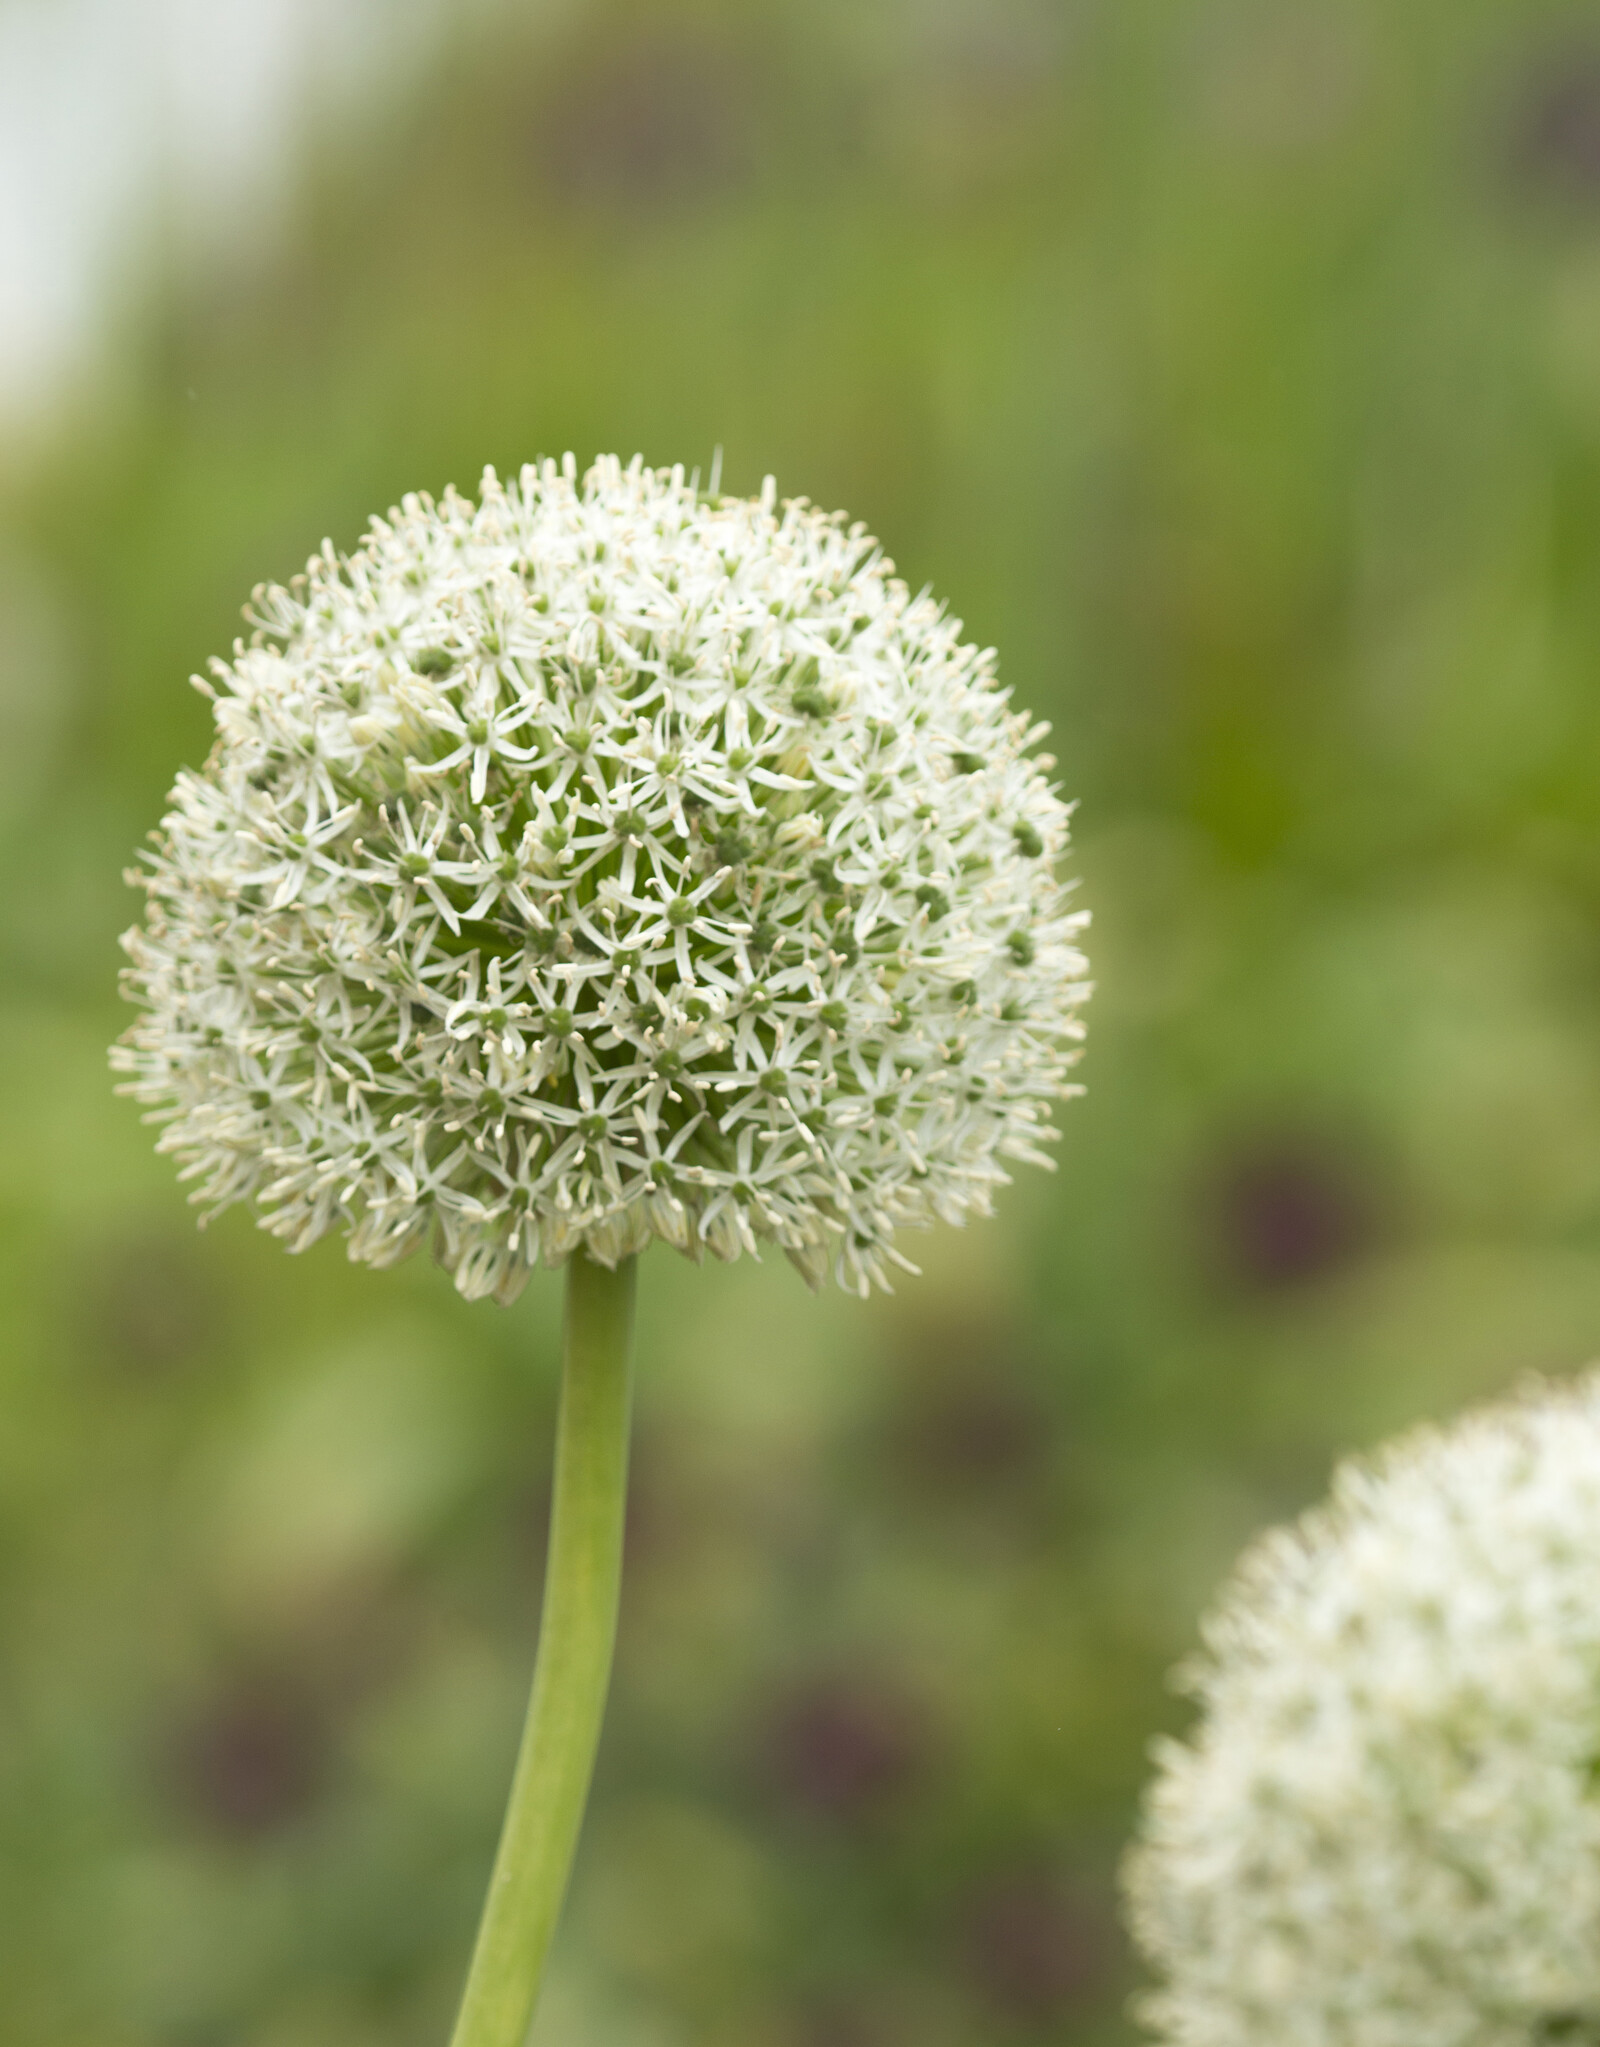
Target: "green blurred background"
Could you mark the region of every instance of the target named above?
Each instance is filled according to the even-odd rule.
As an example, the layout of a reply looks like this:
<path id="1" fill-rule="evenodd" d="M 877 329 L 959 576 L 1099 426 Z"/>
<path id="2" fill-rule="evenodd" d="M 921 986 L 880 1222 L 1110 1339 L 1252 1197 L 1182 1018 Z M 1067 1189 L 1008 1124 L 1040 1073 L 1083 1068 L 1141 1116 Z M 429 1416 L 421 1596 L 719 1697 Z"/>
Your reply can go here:
<path id="1" fill-rule="evenodd" d="M 185 677 L 232 643 L 245 594 L 397 497 L 566 448 L 683 461 L 850 509 L 1000 653 L 1018 700 L 1054 720 L 1100 990 L 1057 1174 L 1017 1184 L 995 1222 L 907 1247 L 928 1269 L 889 1300 L 811 1299 L 784 1264 L 694 1271 L 659 1249 L 645 1261 L 636 1493 L 616 1687 L 593 1810 L 536 2047 L 1100 2047 L 1132 2038 L 1113 1880 L 1152 1732 L 1183 1720 L 1162 1679 L 1240 1541 L 1321 1492 L 1332 1455 L 1600 1349 L 1600 39 L 1591 9 L 1538 0 L 643 0 L 493 12 L 448 35 L 377 118 L 325 111 L 307 130 L 278 236 L 192 263 L 151 228 L 112 351 L 48 425 L 9 436 L 0 491 L 0 2039 L 27 2047 L 430 2047 L 446 2037 L 507 1780 L 535 1635 L 560 1283 L 546 1275 L 513 1311 L 464 1306 L 430 1267 L 373 1276 L 328 1243 L 294 1261 L 238 1214 L 203 1235 L 106 1068 L 126 862 L 209 723 Z"/>

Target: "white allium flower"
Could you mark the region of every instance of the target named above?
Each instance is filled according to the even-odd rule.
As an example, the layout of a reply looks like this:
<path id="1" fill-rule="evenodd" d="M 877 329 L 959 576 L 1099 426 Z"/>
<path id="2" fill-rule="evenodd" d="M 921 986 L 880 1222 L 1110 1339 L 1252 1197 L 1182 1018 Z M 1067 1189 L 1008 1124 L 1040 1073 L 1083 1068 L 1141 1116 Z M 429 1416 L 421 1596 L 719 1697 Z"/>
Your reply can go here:
<path id="1" fill-rule="evenodd" d="M 1142 2005 L 1159 2037 L 1189 2047 L 1512 2047 L 1600 2040 L 1600 1373 L 1568 1388 L 1539 1387 L 1442 1431 L 1426 1430 L 1337 1473 L 1329 1503 L 1249 1550 L 1204 1629 L 1207 1653 L 1183 1674 L 1203 1713 L 1188 1745 L 1166 1741 L 1127 1878 L 1134 1931 L 1165 1984 Z"/>
<path id="2" fill-rule="evenodd" d="M 430 1238 L 464 1294 L 513 1298 L 535 1260 L 560 1261 L 578 1244 L 607 1265 L 660 1236 L 694 1257 L 779 1245 L 813 1284 L 830 1268 L 859 1291 L 883 1277 L 896 1227 L 986 1211 L 1006 1158 L 1036 1160 L 1079 1035 L 1085 966 L 1055 868 L 1069 825 L 1032 727 L 995 684 L 992 662 L 928 596 L 912 597 L 864 530 L 795 502 L 705 497 L 682 474 L 604 459 L 579 481 L 571 457 L 483 483 L 480 499 L 408 497 L 345 559 L 328 544 L 291 587 L 256 590 L 253 640 L 214 668 L 218 740 L 203 771 L 181 775 L 145 873 L 146 921 L 127 935 L 127 991 L 145 1012 L 113 1056 L 212 1209 L 246 1198 L 294 1249 L 343 1226 L 353 1257 L 386 1266 Z"/>

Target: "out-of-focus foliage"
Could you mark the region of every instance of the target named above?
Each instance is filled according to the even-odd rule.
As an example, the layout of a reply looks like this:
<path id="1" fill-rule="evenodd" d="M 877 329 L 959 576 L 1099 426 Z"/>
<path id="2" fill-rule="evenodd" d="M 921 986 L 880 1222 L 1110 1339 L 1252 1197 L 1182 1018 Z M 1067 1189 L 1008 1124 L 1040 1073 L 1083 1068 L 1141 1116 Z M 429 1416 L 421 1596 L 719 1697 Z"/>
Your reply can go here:
<path id="1" fill-rule="evenodd" d="M 0 1196 L 0 2036 L 38 2047 L 415 2047 L 443 2039 L 487 1868 L 531 1658 L 553 1400 L 554 1278 L 510 1312 L 462 1307 L 437 1272 L 353 1272 L 332 1243 L 294 1262 L 236 1215 L 203 1237 L 104 1068 L 125 860 L 208 725 L 183 677 L 231 642 L 244 594 L 399 495 L 563 448 L 689 460 L 848 507 L 992 642 L 1021 701 L 1051 717 L 1079 828 L 1099 997 L 1057 1178 L 1015 1188 L 998 1223 L 926 1242 L 927 1277 L 873 1306 L 807 1297 L 787 1267 L 698 1273 L 647 1259 L 636 1505 L 615 1702 L 558 1970 L 535 2039 L 556 2047 L 1005 2047 L 1129 2038 L 1110 1878 L 1152 1730 L 1177 1718 L 1160 1678 L 1240 1539 L 1321 1492 L 1331 1454 L 1600 1347 L 1600 48 L 1554 0 L 1322 7 L 1281 0 L 797 0 L 577 8 L 462 50 L 359 162 L 329 139 L 286 254 L 153 289 L 118 395 L 0 491 Z"/>

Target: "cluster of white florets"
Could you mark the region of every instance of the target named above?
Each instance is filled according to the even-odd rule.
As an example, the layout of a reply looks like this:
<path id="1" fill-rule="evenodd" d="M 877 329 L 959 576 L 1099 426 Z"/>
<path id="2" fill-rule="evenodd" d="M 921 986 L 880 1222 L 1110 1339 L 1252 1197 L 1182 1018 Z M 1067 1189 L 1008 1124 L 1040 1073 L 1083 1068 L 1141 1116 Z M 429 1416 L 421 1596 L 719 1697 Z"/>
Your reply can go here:
<path id="1" fill-rule="evenodd" d="M 935 601 L 910 595 L 864 530 L 795 502 L 707 497 L 682 475 L 603 459 L 580 482 L 570 459 L 484 480 L 480 499 L 409 497 L 345 559 L 327 545 L 291 587 L 256 591 L 253 640 L 214 668 L 218 740 L 203 771 L 181 775 L 145 871 L 146 920 L 127 935 L 127 991 L 145 1012 L 115 1054 L 208 1206 L 250 1199 L 294 1249 L 342 1226 L 353 1257 L 386 1266 L 431 1238 L 464 1294 L 512 1298 L 535 1260 L 560 1261 L 577 1245 L 610 1264 L 659 1236 L 695 1257 L 779 1245 L 813 1283 L 830 1268 L 857 1289 L 883 1277 L 896 1227 L 986 1210 L 1005 1158 L 1036 1159 L 1078 1037 L 1085 966 L 1055 868 L 1069 825 L 1032 729 Z"/>
<path id="2" fill-rule="evenodd" d="M 1250 1550 L 1204 1631 L 1208 1654 L 1184 1675 L 1204 1714 L 1189 1745 L 1167 1742 L 1128 1875 L 1134 1929 L 1165 1984 L 1142 2007 L 1155 2032 L 1182 2047 L 1540 2047 L 1600 2041 L 1600 1374 L 1406 1439 L 1375 1463 L 1344 1466 L 1327 1505 Z"/>

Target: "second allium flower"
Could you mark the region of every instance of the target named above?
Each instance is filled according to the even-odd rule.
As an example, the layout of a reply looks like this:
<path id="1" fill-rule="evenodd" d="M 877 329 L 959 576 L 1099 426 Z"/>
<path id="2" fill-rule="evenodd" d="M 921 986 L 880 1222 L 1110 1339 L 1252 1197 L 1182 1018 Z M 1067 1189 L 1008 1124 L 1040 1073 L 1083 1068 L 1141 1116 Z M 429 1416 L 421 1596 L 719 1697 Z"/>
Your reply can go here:
<path id="1" fill-rule="evenodd" d="M 1203 1716 L 1189 1743 L 1165 1742 L 1128 1878 L 1135 1932 L 1163 1982 L 1143 2007 L 1158 2037 L 1176 2047 L 1547 2047 L 1600 2041 L 1600 1374 L 1406 1438 L 1376 1461 L 1343 1466 L 1328 1504 L 1255 1545 L 1205 1627 L 1207 1654 L 1186 1674 Z"/>
<path id="2" fill-rule="evenodd" d="M 796 502 L 705 497 L 682 474 L 602 460 L 580 481 L 570 460 L 484 480 L 479 500 L 408 498 L 346 559 L 327 547 L 291 587 L 255 593 L 255 638 L 213 669 L 218 740 L 203 771 L 181 777 L 146 872 L 147 918 L 128 937 L 130 993 L 146 1012 L 118 1052 L 133 1091 L 168 1121 L 162 1140 L 213 1207 L 248 1198 L 294 1248 L 343 1227 L 353 1256 L 383 1266 L 431 1239 L 464 1294 L 513 1298 L 533 1264 L 583 1250 L 610 1265 L 659 1236 L 693 1255 L 780 1246 L 813 1282 L 831 1268 L 851 1287 L 883 1279 L 896 1227 L 985 1211 L 1007 1158 L 1037 1158 L 1079 1034 L 1085 965 L 1056 868 L 1069 825 L 1031 726 L 996 685 L 992 663 L 929 596 L 912 597 L 864 531 Z"/>

